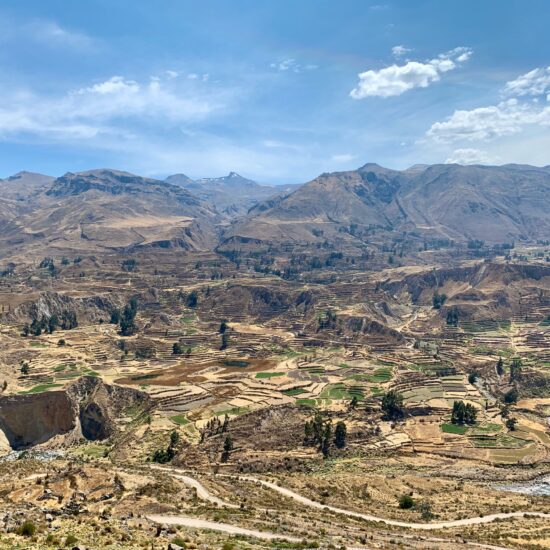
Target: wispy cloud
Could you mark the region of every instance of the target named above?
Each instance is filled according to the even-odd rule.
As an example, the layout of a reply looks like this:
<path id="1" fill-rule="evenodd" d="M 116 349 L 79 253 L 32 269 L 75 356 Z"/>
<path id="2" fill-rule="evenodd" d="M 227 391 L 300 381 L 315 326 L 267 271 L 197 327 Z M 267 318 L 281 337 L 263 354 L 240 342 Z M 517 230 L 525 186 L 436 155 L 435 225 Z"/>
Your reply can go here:
<path id="1" fill-rule="evenodd" d="M 355 159 L 356 157 L 357 156 L 347 153 L 343 154 L 338 154 L 332 155 L 331 160 L 337 163 L 346 163 L 351 161 Z"/>
<path id="2" fill-rule="evenodd" d="M 477 164 L 495 164 L 500 159 L 492 157 L 485 152 L 474 148 L 461 148 L 453 151 L 450 157 L 445 160 L 445 164 L 460 164 L 464 165 Z"/>
<path id="3" fill-rule="evenodd" d="M 392 53 L 395 58 L 400 58 L 409 53 L 413 50 L 402 45 L 397 45 L 393 47 L 392 48 Z"/>
<path id="4" fill-rule="evenodd" d="M 517 78 L 511 81 L 507 82 L 504 88 L 504 93 L 509 96 L 523 97 L 524 96 L 534 96 L 543 95 L 550 92 L 550 66 L 543 68 L 537 68 L 525 74 L 521 75 Z"/>
<path id="5" fill-rule="evenodd" d="M 353 99 L 361 99 L 374 96 L 388 98 L 386 97 L 398 96 L 414 88 L 426 88 L 431 84 L 440 80 L 443 74 L 455 69 L 470 58 L 473 52 L 470 48 L 460 47 L 454 49 L 426 62 L 409 61 L 403 65 L 394 64 L 379 70 L 369 70 L 359 74 L 359 84 L 349 93 Z"/>
<path id="6" fill-rule="evenodd" d="M 271 63 L 270 67 L 278 71 L 287 71 L 297 73 L 304 71 L 314 70 L 318 68 L 318 66 L 314 64 L 309 64 L 303 65 L 299 63 L 293 58 L 288 58 L 277 62 Z"/>
<path id="7" fill-rule="evenodd" d="M 26 43 L 38 45 L 42 47 L 55 48 L 67 48 L 67 51 L 74 51 L 79 52 L 96 49 L 100 45 L 100 41 L 84 32 L 66 27 L 54 20 L 45 18 L 39 19 L 21 20 L 10 16 L 3 12 L 0 12 L 0 42 L 12 42 L 17 43 L 23 39 Z"/>
<path id="8" fill-rule="evenodd" d="M 0 96 L 0 136 L 23 134 L 46 136 L 53 139 L 75 138 L 80 139 L 90 139 L 101 133 L 116 134 L 126 134 L 131 131 L 127 128 L 127 123 L 133 120 L 143 122 L 148 120 L 161 121 L 165 124 L 179 124 L 202 119 L 224 106 L 224 98 L 204 90 L 196 90 L 191 87 L 176 86 L 172 79 L 163 80 L 155 77 L 143 83 L 117 75 L 105 80 L 67 93 L 58 97 L 40 96 L 30 91 L 23 91 L 12 93 L 5 91 Z"/>

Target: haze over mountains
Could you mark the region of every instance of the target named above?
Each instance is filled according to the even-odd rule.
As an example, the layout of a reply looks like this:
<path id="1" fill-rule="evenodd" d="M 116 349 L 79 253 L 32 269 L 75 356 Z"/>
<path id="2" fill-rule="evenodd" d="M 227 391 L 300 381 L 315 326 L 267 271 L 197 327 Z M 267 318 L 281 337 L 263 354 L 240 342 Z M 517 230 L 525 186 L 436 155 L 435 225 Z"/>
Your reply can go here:
<path id="1" fill-rule="evenodd" d="M 251 208 L 259 202 L 274 196 L 289 194 L 300 185 L 284 185 L 275 187 L 261 184 L 249 179 L 245 178 L 234 172 L 230 172 L 227 176 L 216 178 L 205 178 L 193 180 L 183 174 L 176 174 L 166 178 L 166 182 L 183 187 L 202 199 L 211 202 L 218 210 L 231 216 L 235 215 L 244 214 Z"/>
<path id="2" fill-rule="evenodd" d="M 221 244 L 229 249 L 245 241 L 317 243 L 371 242 L 406 232 L 420 237 L 465 241 L 476 239 L 494 243 L 527 242 L 548 238 L 550 234 L 550 168 L 519 165 L 491 166 L 417 165 L 402 171 L 387 169 L 375 164 L 367 164 L 357 170 L 323 174 L 307 184 L 275 187 L 259 184 L 232 172 L 227 177 L 193 180 L 180 173 L 162 181 L 108 169 L 70 173 L 58 178 L 23 171 L 0 182 L 0 251 L 3 257 L 28 248 L 67 250 L 123 249 L 138 246 L 182 247 L 192 249 L 212 249 Z"/>

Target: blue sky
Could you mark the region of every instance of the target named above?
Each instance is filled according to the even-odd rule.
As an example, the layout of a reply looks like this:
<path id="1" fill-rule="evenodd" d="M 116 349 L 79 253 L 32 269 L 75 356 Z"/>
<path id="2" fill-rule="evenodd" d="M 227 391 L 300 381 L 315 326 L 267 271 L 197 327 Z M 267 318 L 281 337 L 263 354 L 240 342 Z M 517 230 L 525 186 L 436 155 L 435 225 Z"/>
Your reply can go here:
<path id="1" fill-rule="evenodd" d="M 547 38 L 550 4 L 544 0 L 466 0 L 426 1 L 308 0 L 200 1 L 88 0 L 79 3 L 56 0 L 4 0 L 0 6 L 0 178 L 24 169 L 54 174 L 106 166 L 160 178 L 180 171 L 192 177 L 220 176 L 231 171 L 268 183 L 306 182 L 322 172 L 353 169 L 369 161 L 400 169 L 414 164 L 447 162 L 500 164 L 510 162 L 550 165 L 550 42 Z"/>

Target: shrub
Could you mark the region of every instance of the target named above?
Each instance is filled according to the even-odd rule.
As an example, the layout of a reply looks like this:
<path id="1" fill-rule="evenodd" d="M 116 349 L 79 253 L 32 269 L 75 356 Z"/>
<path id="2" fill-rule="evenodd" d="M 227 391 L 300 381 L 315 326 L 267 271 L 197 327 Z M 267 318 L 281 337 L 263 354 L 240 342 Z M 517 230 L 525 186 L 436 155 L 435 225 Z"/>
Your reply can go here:
<path id="1" fill-rule="evenodd" d="M 65 546 L 71 546 L 75 544 L 76 544 L 78 539 L 72 534 L 68 534 L 65 540 Z"/>
<path id="2" fill-rule="evenodd" d="M 17 534 L 23 536 L 27 537 L 31 537 L 35 535 L 36 531 L 36 527 L 34 523 L 30 521 L 26 520 L 22 525 L 21 524 L 17 530 Z"/>
<path id="3" fill-rule="evenodd" d="M 407 494 L 403 494 L 399 499 L 399 507 L 402 509 L 409 509 L 413 507 L 414 505 L 414 500 L 411 495 Z"/>

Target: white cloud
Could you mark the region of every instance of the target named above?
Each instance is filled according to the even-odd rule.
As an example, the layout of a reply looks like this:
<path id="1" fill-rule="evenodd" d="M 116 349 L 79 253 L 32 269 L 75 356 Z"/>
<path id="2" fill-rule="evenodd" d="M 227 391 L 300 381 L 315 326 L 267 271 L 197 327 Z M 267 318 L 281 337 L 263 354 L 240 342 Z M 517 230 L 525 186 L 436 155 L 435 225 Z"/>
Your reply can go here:
<path id="1" fill-rule="evenodd" d="M 174 79 L 172 78 L 176 78 L 179 76 L 179 72 L 172 70 L 166 70 L 165 73 L 168 77 Z"/>
<path id="2" fill-rule="evenodd" d="M 532 103 L 522 103 L 515 99 L 511 99 L 492 106 L 482 107 L 471 110 L 457 110 L 446 121 L 434 123 L 428 131 L 427 135 L 439 141 L 455 141 L 459 140 L 472 141 L 488 140 L 520 133 L 526 125 L 550 125 L 550 107 L 542 107 Z"/>
<path id="3" fill-rule="evenodd" d="M 455 69 L 462 63 L 468 60 L 473 52 L 470 48 L 459 47 L 426 62 L 410 61 L 403 65 L 394 64 L 380 70 L 369 70 L 359 74 L 359 85 L 350 92 L 350 96 L 355 99 L 361 99 L 374 96 L 383 97 L 397 96 L 411 89 L 428 87 L 431 83 L 439 81 L 442 74 Z"/>
<path id="4" fill-rule="evenodd" d="M 392 48 L 392 53 L 394 57 L 399 58 L 403 56 L 412 51 L 413 50 L 402 45 L 397 45 Z"/>
<path id="5" fill-rule="evenodd" d="M 345 153 L 347 154 L 338 154 L 332 155 L 331 160 L 338 163 L 346 163 L 351 161 L 355 159 L 355 155 L 349 154 Z"/>
<path id="6" fill-rule="evenodd" d="M 304 70 L 314 70 L 318 68 L 318 65 L 312 64 L 302 65 L 292 58 L 288 58 L 283 60 L 269 64 L 271 68 L 283 72 L 288 71 L 296 73 L 302 72 Z"/>
<path id="7" fill-rule="evenodd" d="M 534 96 L 543 95 L 550 91 L 550 66 L 543 68 L 537 68 L 527 73 L 520 76 L 514 80 L 507 82 L 504 88 L 504 94 L 518 97 L 527 96 Z"/>
<path id="8" fill-rule="evenodd" d="M 491 157 L 485 152 L 477 149 L 469 148 L 463 148 L 461 149 L 457 149 L 453 151 L 450 157 L 445 160 L 445 164 L 460 164 L 464 165 L 475 164 L 495 164 L 498 160 Z"/>
<path id="9" fill-rule="evenodd" d="M 174 80 L 166 81 L 155 77 L 145 84 L 119 76 L 114 76 L 105 81 L 96 83 L 90 86 L 78 89 L 58 97 L 42 97 L 28 91 L 14 93 L 4 90 L 0 93 L 0 136 L 23 134 L 46 136 L 53 139 L 64 139 L 70 137 L 77 139 L 89 139 L 101 134 L 129 134 L 126 123 L 134 121 L 154 120 L 173 125 L 202 119 L 223 106 L 223 98 L 204 92 L 200 93 L 180 86 L 176 88 Z"/>

